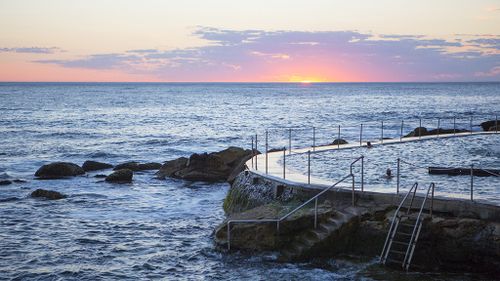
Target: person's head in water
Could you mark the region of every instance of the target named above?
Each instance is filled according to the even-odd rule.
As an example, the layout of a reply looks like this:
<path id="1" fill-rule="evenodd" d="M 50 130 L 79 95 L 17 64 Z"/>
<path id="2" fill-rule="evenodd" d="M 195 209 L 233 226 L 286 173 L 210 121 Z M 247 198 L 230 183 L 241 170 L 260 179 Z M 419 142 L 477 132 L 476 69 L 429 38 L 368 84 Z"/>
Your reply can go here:
<path id="1" fill-rule="evenodd" d="M 392 177 L 392 172 L 390 168 L 389 167 L 386 171 L 386 176 L 388 177 Z"/>
<path id="2" fill-rule="evenodd" d="M 372 145 L 370 141 L 367 142 L 367 147 L 370 148 L 372 148 Z"/>

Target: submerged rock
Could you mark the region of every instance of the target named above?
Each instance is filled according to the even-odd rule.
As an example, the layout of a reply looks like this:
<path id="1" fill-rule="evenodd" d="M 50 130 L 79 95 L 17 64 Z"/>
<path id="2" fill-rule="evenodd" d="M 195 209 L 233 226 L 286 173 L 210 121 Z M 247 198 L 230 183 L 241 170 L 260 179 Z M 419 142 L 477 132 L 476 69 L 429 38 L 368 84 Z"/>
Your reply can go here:
<path id="1" fill-rule="evenodd" d="M 132 182 L 133 175 L 133 171 L 129 169 L 119 169 L 121 170 L 117 170 L 105 178 L 106 183 L 107 182 L 120 183 L 128 183 Z"/>
<path id="2" fill-rule="evenodd" d="M 479 125 L 482 127 L 483 131 L 491 131 L 491 128 L 496 126 L 500 125 L 500 121 L 499 120 L 497 124 L 497 120 L 491 120 L 483 122 Z"/>
<path id="3" fill-rule="evenodd" d="M 442 128 L 436 129 L 427 130 L 427 128 L 423 127 L 418 127 L 413 130 L 413 131 L 403 137 L 417 137 L 421 136 L 440 135 L 449 134 L 470 132 L 469 130 L 461 129 L 446 129 Z"/>
<path id="4" fill-rule="evenodd" d="M 348 144 L 348 142 L 346 140 L 342 139 L 336 139 L 330 144 L 333 145 L 341 145 Z"/>
<path id="5" fill-rule="evenodd" d="M 117 165 L 114 169 L 114 170 L 127 169 L 134 171 L 138 171 L 155 170 L 159 170 L 162 166 L 162 164 L 158 163 L 150 162 L 152 163 L 140 163 L 133 161 L 132 162 L 128 162 Z"/>
<path id="6" fill-rule="evenodd" d="M 165 162 L 158 172 L 156 177 L 161 178 L 170 177 L 193 181 L 204 181 L 209 182 L 232 181 L 237 174 L 244 170 L 244 164 L 251 156 L 251 150 L 246 150 L 236 147 L 228 147 L 230 148 L 218 152 L 198 154 L 192 154 L 188 159 L 184 157 L 174 160 Z"/>
<path id="7" fill-rule="evenodd" d="M 31 197 L 38 198 L 45 198 L 51 200 L 56 200 L 66 198 L 67 196 L 59 192 L 55 191 L 46 190 L 42 189 L 38 189 L 31 193 Z"/>
<path id="8" fill-rule="evenodd" d="M 89 171 L 93 171 L 106 169 L 113 168 L 113 165 L 105 163 L 103 163 L 95 161 L 92 161 L 88 160 L 90 161 L 85 161 L 82 166 L 83 170 L 87 172 Z"/>
<path id="9" fill-rule="evenodd" d="M 8 180 L 0 180 L 0 186 L 3 185 L 8 185 L 12 184 L 12 181 Z"/>
<path id="10" fill-rule="evenodd" d="M 35 176 L 41 179 L 58 179 L 80 175 L 84 174 L 85 172 L 81 167 L 75 164 L 66 162 L 55 162 L 43 166 L 36 171 Z"/>

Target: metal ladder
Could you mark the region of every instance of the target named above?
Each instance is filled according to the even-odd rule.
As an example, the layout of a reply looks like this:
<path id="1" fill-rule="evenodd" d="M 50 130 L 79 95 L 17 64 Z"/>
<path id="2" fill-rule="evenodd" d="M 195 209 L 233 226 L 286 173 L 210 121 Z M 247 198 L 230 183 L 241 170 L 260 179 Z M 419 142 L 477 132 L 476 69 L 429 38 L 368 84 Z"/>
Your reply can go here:
<path id="1" fill-rule="evenodd" d="M 411 212 L 418 187 L 418 183 L 414 183 L 399 205 L 394 215 L 380 258 L 380 263 L 387 265 L 392 265 L 401 266 L 404 270 L 408 271 L 410 265 L 423 223 L 423 211 L 430 193 L 431 194 L 430 201 L 429 213 L 432 218 L 432 212 L 435 184 L 431 183 L 428 188 L 424 198 L 423 197 L 419 212 L 417 213 Z M 411 199 L 408 206 L 405 205 L 411 196 Z"/>

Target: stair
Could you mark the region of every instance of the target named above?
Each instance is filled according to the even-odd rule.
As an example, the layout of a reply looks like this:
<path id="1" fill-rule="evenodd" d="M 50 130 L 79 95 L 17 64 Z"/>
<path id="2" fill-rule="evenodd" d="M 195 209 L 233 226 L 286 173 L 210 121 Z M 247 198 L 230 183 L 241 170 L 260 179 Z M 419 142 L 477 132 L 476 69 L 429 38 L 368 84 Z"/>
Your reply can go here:
<path id="1" fill-rule="evenodd" d="M 362 214 L 363 209 L 354 207 L 349 207 L 342 210 L 336 210 L 333 215 L 324 222 L 318 223 L 317 227 L 306 231 L 298 235 L 286 249 L 280 251 L 278 259 L 280 261 L 293 261 L 298 260 L 306 254 L 310 250 L 317 245 L 322 242 L 339 229 L 346 223 Z"/>

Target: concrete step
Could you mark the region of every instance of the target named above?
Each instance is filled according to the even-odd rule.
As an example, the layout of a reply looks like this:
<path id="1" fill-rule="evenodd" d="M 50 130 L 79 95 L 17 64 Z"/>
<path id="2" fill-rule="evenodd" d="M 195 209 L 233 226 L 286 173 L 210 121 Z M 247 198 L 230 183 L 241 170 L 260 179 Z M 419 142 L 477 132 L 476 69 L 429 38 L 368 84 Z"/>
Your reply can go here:
<path id="1" fill-rule="evenodd" d="M 350 207 L 345 210 L 334 212 L 331 217 L 327 218 L 326 221 L 318 224 L 317 228 L 309 230 L 302 234 L 297 236 L 292 243 L 290 243 L 289 247 L 280 252 L 279 260 L 284 261 L 288 261 L 300 258 L 302 256 L 309 250 L 328 237 L 337 230 L 345 223 L 360 214 L 358 209 Z"/>

